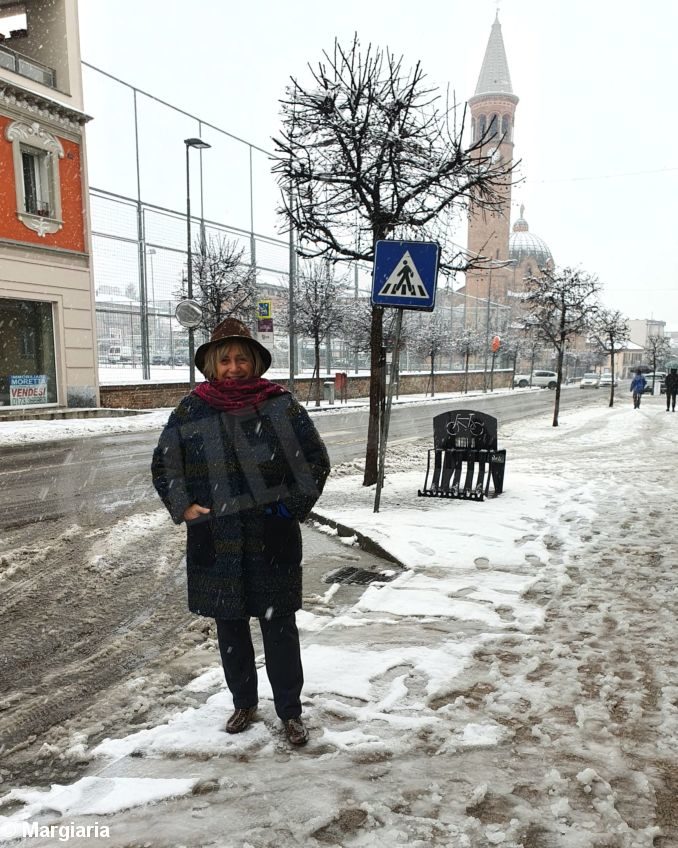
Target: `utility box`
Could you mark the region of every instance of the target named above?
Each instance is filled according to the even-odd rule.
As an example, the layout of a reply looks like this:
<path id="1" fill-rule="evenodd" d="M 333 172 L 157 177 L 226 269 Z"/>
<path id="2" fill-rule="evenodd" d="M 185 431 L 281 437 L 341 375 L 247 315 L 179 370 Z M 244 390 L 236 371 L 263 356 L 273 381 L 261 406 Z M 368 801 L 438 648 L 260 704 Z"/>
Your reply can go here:
<path id="1" fill-rule="evenodd" d="M 347 402 L 348 382 L 348 376 L 346 372 L 336 372 L 334 381 L 336 394 L 338 392 L 341 403 Z"/>
<path id="2" fill-rule="evenodd" d="M 327 381 L 323 383 L 323 388 L 324 400 L 328 402 L 331 405 L 333 405 L 335 401 L 335 385 L 334 381 Z"/>

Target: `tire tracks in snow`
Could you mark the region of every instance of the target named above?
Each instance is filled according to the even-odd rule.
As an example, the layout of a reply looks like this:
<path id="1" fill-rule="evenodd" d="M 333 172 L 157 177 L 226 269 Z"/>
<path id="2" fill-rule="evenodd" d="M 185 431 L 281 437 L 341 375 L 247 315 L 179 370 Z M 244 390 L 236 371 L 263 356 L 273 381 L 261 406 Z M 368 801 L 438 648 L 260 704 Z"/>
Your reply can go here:
<path id="1" fill-rule="evenodd" d="M 152 663 L 163 651 L 172 652 L 193 619 L 185 608 L 184 566 L 176 557 L 177 535 L 164 509 L 120 519 L 109 529 L 88 531 L 74 525 L 62 526 L 50 542 L 47 534 L 30 545 L 21 545 L 25 532 L 5 533 L 6 576 L 0 601 L 0 613 L 7 624 L 2 639 L 2 667 L 0 697 L 0 739 L 5 769 L 13 754 L 38 743 L 48 730 L 83 712 L 110 688 Z"/>

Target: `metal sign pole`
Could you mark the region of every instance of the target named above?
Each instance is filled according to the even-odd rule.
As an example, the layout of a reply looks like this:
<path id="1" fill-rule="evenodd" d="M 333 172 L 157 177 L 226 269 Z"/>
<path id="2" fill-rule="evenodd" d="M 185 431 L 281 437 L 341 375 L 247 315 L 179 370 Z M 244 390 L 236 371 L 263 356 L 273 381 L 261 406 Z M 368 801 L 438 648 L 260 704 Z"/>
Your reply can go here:
<path id="1" fill-rule="evenodd" d="M 373 513 L 379 513 L 381 491 L 383 487 L 386 450 L 394 385 L 398 369 L 399 350 L 403 310 L 399 308 L 396 318 L 395 337 L 391 366 L 387 399 L 379 447 L 379 454 L 378 475 Z"/>

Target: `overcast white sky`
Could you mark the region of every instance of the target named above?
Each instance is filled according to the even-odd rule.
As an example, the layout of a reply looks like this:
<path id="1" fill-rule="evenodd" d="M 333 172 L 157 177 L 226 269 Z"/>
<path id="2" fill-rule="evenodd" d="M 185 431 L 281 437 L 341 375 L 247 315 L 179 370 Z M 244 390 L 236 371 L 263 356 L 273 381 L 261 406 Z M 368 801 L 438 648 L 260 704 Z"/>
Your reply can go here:
<path id="1" fill-rule="evenodd" d="M 500 4 L 500 17 L 514 91 L 521 99 L 516 112 L 515 149 L 526 182 L 513 190 L 513 219 L 523 202 L 530 229 L 548 242 L 557 265 L 579 265 L 601 277 L 604 302 L 633 318 L 659 318 L 678 330 L 678 258 L 674 250 L 677 212 L 678 167 L 676 89 L 678 70 L 674 40 L 678 27 L 678 2 L 655 0 L 633 6 L 608 0 L 507 0 Z M 420 59 L 432 82 L 452 88 L 463 101 L 473 94 L 497 4 L 491 0 L 418 0 L 417 4 L 400 0 L 344 0 L 333 5 L 301 0 L 238 3 L 215 0 L 80 0 L 82 58 L 267 150 L 279 124 L 277 103 L 289 75 L 304 76 L 306 61 L 316 61 L 337 36 L 347 40 L 356 29 L 361 38 L 404 54 L 410 64 Z M 86 109 L 96 118 L 89 126 L 90 178 L 93 185 L 134 194 L 130 98 L 109 85 L 86 78 Z M 141 102 L 142 192 L 146 200 L 183 209 L 183 138 L 198 130 L 190 121 L 172 121 Z M 206 180 L 206 217 L 249 227 L 246 156 L 235 146 L 222 143 L 204 156 Z M 272 231 L 271 183 L 263 154 L 255 162 L 255 230 Z M 236 164 L 227 176 L 222 166 L 225 160 Z"/>

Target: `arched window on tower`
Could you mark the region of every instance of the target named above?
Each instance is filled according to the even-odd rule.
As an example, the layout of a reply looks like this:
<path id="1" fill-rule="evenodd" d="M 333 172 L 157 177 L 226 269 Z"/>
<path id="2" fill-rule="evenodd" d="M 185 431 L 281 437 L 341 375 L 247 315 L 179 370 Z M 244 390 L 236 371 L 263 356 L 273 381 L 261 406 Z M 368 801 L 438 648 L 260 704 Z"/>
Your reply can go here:
<path id="1" fill-rule="evenodd" d="M 493 114 L 491 117 L 489 127 L 489 137 L 492 138 L 498 134 L 499 130 L 499 118 L 497 114 Z"/>
<path id="2" fill-rule="evenodd" d="M 472 138 L 474 142 L 477 138 L 476 130 L 477 130 L 475 118 L 472 118 L 471 125 Z"/>
<path id="3" fill-rule="evenodd" d="M 502 121 L 502 133 L 506 141 L 511 141 L 511 126 L 510 117 L 508 114 L 504 114 Z"/>
<path id="4" fill-rule="evenodd" d="M 486 127 L 486 116 L 483 114 L 481 114 L 478 119 L 478 134 L 477 138 L 481 138 L 485 135 Z"/>

